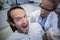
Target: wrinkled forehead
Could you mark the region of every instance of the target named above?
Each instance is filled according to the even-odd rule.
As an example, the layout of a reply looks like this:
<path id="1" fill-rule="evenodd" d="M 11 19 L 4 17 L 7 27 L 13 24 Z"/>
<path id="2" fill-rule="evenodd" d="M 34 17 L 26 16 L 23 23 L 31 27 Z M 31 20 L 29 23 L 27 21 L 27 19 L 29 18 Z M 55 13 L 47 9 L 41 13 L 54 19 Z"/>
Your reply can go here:
<path id="1" fill-rule="evenodd" d="M 14 9 L 16 10 L 12 10 L 11 13 L 11 17 L 14 18 L 18 17 L 22 17 L 26 14 L 24 10 L 20 9 Z"/>

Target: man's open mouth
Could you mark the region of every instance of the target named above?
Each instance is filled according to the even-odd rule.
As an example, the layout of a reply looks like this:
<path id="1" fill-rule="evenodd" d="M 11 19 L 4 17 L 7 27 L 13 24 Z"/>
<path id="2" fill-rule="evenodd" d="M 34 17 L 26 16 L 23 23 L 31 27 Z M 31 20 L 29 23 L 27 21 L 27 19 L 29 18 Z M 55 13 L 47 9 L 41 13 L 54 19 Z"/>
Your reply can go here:
<path id="1" fill-rule="evenodd" d="M 28 25 L 24 25 L 21 27 L 26 28 L 27 28 Z"/>

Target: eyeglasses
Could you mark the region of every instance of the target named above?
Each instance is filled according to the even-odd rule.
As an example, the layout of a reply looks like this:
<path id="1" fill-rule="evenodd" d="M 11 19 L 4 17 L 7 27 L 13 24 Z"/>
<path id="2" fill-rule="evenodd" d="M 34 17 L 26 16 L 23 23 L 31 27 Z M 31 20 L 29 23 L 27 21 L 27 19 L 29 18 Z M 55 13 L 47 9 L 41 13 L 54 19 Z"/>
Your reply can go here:
<path id="1" fill-rule="evenodd" d="M 55 8 L 51 9 L 48 9 L 43 7 L 42 4 L 41 2 L 39 6 L 43 9 L 49 11 L 53 11 L 54 9 Z"/>

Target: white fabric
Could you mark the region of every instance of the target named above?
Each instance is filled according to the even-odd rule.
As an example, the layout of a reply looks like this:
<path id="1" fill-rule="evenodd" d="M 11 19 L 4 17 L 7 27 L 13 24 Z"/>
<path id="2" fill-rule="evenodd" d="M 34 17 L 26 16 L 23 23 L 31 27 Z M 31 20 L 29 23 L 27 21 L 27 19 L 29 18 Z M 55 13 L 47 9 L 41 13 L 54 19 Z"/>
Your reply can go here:
<path id="1" fill-rule="evenodd" d="M 15 32 L 6 39 L 9 40 L 42 40 L 43 31 L 42 30 L 41 26 L 37 23 L 33 23 L 29 24 L 29 30 L 28 34 L 18 33 L 17 31 Z"/>
<path id="2" fill-rule="evenodd" d="M 35 22 L 36 23 L 31 23 L 29 29 L 29 37 L 31 37 L 31 40 L 42 40 L 42 36 L 44 32 L 41 27 L 40 24 L 39 24 Z"/>
<path id="3" fill-rule="evenodd" d="M 29 39 L 28 35 L 20 33 L 19 34 L 16 30 L 14 33 L 7 38 L 7 40 L 29 40 Z"/>
<path id="4" fill-rule="evenodd" d="M 58 18 L 57 14 L 53 11 L 51 12 L 50 13 L 47 18 L 45 25 L 45 29 L 49 34 L 50 30 L 55 33 L 58 33 L 59 32 L 58 25 Z M 33 24 L 33 22 L 38 22 L 38 18 L 39 20 L 41 10 L 37 10 L 31 14 L 30 16 L 30 20 Z"/>

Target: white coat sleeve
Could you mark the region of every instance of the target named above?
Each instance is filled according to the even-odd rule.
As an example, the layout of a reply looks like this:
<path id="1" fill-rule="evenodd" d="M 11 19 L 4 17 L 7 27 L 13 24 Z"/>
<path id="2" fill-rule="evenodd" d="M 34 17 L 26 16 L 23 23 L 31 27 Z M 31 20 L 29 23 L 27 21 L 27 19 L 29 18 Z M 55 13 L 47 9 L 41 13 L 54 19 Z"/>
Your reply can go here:
<path id="1" fill-rule="evenodd" d="M 52 30 L 53 31 L 56 33 L 60 32 L 59 31 L 58 26 L 58 18 L 57 14 L 54 13 L 56 12 L 52 12 L 55 14 L 52 14 L 51 24 Z"/>
<path id="2" fill-rule="evenodd" d="M 33 22 L 31 23 L 36 22 L 37 22 L 38 18 L 40 14 L 40 10 L 35 10 L 37 11 L 32 12 L 30 16 L 30 22 Z"/>

